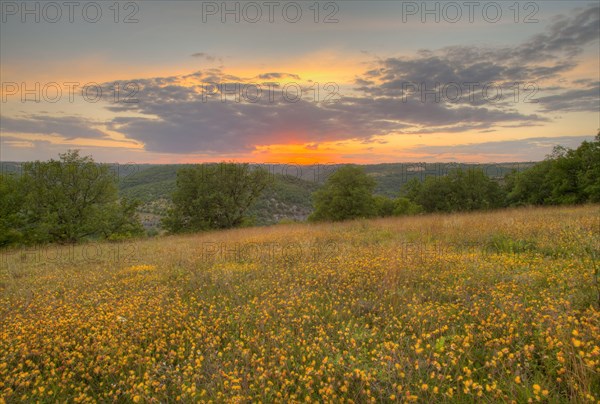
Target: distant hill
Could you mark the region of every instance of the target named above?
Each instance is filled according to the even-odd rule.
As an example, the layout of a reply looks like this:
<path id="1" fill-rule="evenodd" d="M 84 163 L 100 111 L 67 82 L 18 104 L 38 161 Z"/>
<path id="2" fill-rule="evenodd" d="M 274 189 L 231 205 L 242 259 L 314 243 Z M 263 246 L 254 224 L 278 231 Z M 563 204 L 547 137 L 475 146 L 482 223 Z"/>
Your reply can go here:
<path id="1" fill-rule="evenodd" d="M 176 174 L 178 169 L 184 167 L 184 165 L 150 165 L 146 166 L 138 166 L 138 171 L 119 179 L 119 190 L 122 196 L 139 200 L 144 203 L 148 203 L 154 201 L 164 198 L 168 199 L 175 189 Z"/>

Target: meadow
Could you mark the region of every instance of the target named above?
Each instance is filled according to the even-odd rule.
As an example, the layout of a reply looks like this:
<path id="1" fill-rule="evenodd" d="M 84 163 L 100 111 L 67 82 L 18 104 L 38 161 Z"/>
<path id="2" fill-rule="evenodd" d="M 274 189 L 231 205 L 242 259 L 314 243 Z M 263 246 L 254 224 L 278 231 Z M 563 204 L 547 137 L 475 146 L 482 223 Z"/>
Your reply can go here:
<path id="1" fill-rule="evenodd" d="M 0 251 L 0 402 L 265 402 L 600 402 L 600 314 L 597 279 L 600 262 L 600 205 L 574 207 L 522 208 L 483 213 L 433 215 L 315 224 L 292 224 L 165 237 L 127 242 L 15 249 Z"/>

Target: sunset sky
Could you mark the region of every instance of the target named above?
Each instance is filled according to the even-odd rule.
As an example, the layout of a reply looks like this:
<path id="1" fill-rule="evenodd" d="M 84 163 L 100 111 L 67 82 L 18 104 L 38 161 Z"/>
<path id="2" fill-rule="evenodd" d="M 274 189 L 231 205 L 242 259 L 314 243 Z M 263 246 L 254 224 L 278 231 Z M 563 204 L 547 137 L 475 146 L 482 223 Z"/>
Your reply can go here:
<path id="1" fill-rule="evenodd" d="M 557 144 L 573 147 L 594 136 L 600 127 L 600 8 L 597 1 L 478 2 L 472 10 L 463 2 L 428 2 L 427 11 L 423 2 L 380 1 L 294 2 L 248 2 L 154 1 L 124 2 L 82 2 L 71 11 L 61 0 L 48 7 L 44 2 L 2 2 L 0 33 L 1 82 L 0 143 L 2 161 L 46 160 L 70 149 L 79 149 L 101 162 L 173 163 L 213 161 L 235 161 L 292 163 L 469 162 L 533 161 L 542 159 Z"/>

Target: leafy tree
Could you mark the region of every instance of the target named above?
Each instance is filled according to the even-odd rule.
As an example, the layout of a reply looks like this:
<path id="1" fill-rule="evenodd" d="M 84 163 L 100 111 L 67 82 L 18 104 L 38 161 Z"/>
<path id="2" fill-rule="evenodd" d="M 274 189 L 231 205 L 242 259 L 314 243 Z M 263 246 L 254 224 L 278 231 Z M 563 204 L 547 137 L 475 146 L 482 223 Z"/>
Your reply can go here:
<path id="1" fill-rule="evenodd" d="M 581 168 L 578 174 L 579 189 L 582 194 L 584 199 L 590 202 L 600 202 L 600 129 L 593 142 L 584 141 L 576 152 L 581 160 Z"/>
<path id="2" fill-rule="evenodd" d="M 557 145 L 549 158 L 552 162 L 546 180 L 548 182 L 550 190 L 550 195 L 547 199 L 547 203 L 552 204 L 573 204 L 583 202 L 583 194 L 581 191 L 578 176 L 581 170 L 581 160 L 575 151 L 564 148 Z"/>
<path id="3" fill-rule="evenodd" d="M 131 220 L 137 217 L 137 210 L 141 203 L 136 200 L 133 201 L 123 198 L 119 202 L 108 206 L 101 212 L 100 218 L 102 237 L 111 241 L 122 240 L 141 235 L 144 231 L 139 220 Z"/>
<path id="4" fill-rule="evenodd" d="M 88 238 L 107 238 L 114 234 L 134 236 L 144 232 L 135 212 L 136 204 L 125 200 L 118 200 L 116 179 L 109 169 L 108 165 L 96 164 L 90 156 L 81 157 L 78 151 L 70 151 L 59 155 L 59 160 L 52 160 L 45 162 L 38 161 L 24 164 L 18 187 L 22 204 L 19 213 L 23 218 L 19 232 L 23 234 L 23 241 L 27 243 L 38 243 L 49 242 L 72 243 Z"/>
<path id="5" fill-rule="evenodd" d="M 13 175 L 4 175 L 0 174 L 0 247 L 21 242 L 23 239 L 23 230 L 25 223 L 25 219 L 21 210 L 24 202 L 23 190 L 19 179 Z"/>
<path id="6" fill-rule="evenodd" d="M 365 173 L 363 168 L 353 165 L 348 165 L 340 168 L 333 174 L 328 179 L 324 186 L 313 194 L 313 201 L 315 209 L 309 220 L 314 221 L 338 221 L 357 218 L 365 218 L 372 217 L 377 215 L 377 206 L 372 194 L 376 184 L 375 180 L 370 177 Z"/>
<path id="7" fill-rule="evenodd" d="M 403 191 L 404 196 L 415 204 L 422 207 L 427 212 L 444 212 L 467 211 L 496 208 L 502 206 L 504 200 L 504 196 L 498 183 L 486 176 L 482 169 L 476 168 L 465 170 L 459 168 L 451 171 L 444 177 L 427 176 L 422 183 L 415 179 L 408 182 Z"/>
<path id="8" fill-rule="evenodd" d="M 600 202 L 600 131 L 593 142 L 585 141 L 575 150 L 557 146 L 546 159 L 521 173 L 514 172 L 506 178 L 506 187 L 508 194 L 508 203 L 512 205 L 575 204 L 587 202 Z"/>
<path id="9" fill-rule="evenodd" d="M 551 160 L 546 160 L 537 164 L 523 172 L 513 172 L 507 176 L 506 186 L 508 191 L 507 200 L 510 205 L 538 205 L 546 203 L 552 193 L 551 185 L 548 180 L 552 164 Z"/>
<path id="10" fill-rule="evenodd" d="M 241 226 L 247 222 L 246 212 L 270 182 L 269 174 L 263 169 L 252 169 L 248 164 L 220 163 L 218 164 L 206 164 L 180 169 L 177 173 L 176 190 L 173 195 L 173 207 L 163 222 L 166 229 L 173 233 L 231 228 Z"/>
<path id="11" fill-rule="evenodd" d="M 423 184 L 418 178 L 413 178 L 406 182 L 403 186 L 400 193 L 407 199 L 411 201 L 415 201 L 422 192 Z"/>

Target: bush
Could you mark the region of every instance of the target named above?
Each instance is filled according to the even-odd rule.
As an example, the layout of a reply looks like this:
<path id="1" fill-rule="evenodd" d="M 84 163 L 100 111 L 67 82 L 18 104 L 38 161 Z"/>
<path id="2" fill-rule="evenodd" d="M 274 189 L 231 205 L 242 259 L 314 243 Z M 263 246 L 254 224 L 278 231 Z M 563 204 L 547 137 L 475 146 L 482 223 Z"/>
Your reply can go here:
<path id="1" fill-rule="evenodd" d="M 414 215 L 422 212 L 423 210 L 421 206 L 411 201 L 407 198 L 399 197 L 394 202 L 395 206 L 393 211 L 393 215 L 395 216 Z"/>

